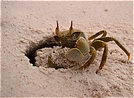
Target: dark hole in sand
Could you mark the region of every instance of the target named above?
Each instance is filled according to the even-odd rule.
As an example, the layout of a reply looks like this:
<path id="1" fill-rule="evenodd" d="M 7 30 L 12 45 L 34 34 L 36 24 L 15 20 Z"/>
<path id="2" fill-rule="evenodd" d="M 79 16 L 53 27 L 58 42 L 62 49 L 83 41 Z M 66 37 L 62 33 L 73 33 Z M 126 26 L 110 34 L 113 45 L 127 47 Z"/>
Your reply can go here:
<path id="1" fill-rule="evenodd" d="M 47 47 L 52 47 L 53 49 L 53 46 L 57 46 L 57 45 L 54 40 L 53 38 L 48 38 L 48 39 L 44 41 L 44 40 L 39 41 L 38 43 L 34 43 L 32 42 L 31 41 L 30 46 L 26 51 L 25 55 L 28 59 L 29 57 L 29 61 L 32 65 L 33 63 L 33 66 L 37 66 L 35 64 L 36 60 L 35 59 L 35 54 L 36 50 L 41 49 Z M 56 69 L 58 69 L 57 67 Z"/>

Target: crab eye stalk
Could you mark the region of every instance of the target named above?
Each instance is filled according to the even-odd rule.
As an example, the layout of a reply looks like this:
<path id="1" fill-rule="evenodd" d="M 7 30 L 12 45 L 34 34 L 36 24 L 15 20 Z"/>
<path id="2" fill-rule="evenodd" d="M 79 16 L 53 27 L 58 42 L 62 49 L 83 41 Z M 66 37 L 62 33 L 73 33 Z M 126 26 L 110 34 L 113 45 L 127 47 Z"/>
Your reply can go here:
<path id="1" fill-rule="evenodd" d="M 56 29 L 59 30 L 59 26 L 58 21 L 56 21 L 57 25 Z"/>
<path id="2" fill-rule="evenodd" d="M 73 21 L 71 21 L 71 24 L 70 29 L 73 29 L 73 26 L 72 28 L 73 24 Z"/>
<path id="3" fill-rule="evenodd" d="M 73 29 L 73 21 L 71 21 L 71 25 L 69 29 L 69 37 L 72 33 Z"/>
<path id="4" fill-rule="evenodd" d="M 56 35 L 59 37 L 61 36 L 59 28 L 58 20 L 57 22 L 56 20 L 57 26 L 55 30 Z"/>

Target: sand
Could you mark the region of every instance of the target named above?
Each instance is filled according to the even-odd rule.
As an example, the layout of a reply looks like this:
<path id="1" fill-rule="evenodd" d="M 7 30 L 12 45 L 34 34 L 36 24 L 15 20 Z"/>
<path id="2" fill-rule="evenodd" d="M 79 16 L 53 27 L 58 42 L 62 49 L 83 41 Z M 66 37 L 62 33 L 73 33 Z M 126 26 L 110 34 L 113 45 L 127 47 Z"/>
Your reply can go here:
<path id="1" fill-rule="evenodd" d="M 1 82 L 1 96 L 4 97 L 104 97 L 133 97 L 133 48 L 134 43 L 133 38 L 133 22 L 132 24 L 133 16 L 133 2 L 98 2 L 100 1 L 92 2 L 57 2 L 51 1 L 53 2 L 2 2 L 2 16 L 1 25 L 2 29 L 1 34 Z M 94 34 L 103 29 L 107 31 L 109 36 L 113 37 L 119 40 L 124 47 L 130 52 L 131 56 L 130 60 L 127 62 L 127 57 L 125 53 L 113 42 L 109 42 L 108 45 L 109 49 L 107 62 L 102 70 L 97 74 L 95 73 L 99 66 L 101 59 L 103 50 L 97 52 L 97 55 L 93 63 L 85 70 L 80 71 L 74 68 L 63 69 L 63 68 L 57 70 L 54 68 L 46 68 L 42 66 L 38 67 L 34 66 L 29 61 L 29 59 L 24 55 L 29 51 L 30 47 L 34 47 L 38 46 L 41 41 L 45 41 L 49 37 L 53 37 L 56 25 L 56 20 L 59 20 L 60 30 L 66 30 L 69 28 L 71 19 L 74 22 L 73 27 L 82 30 L 85 34 L 87 38 Z M 45 62 L 41 64 L 46 64 L 46 60 Z"/>

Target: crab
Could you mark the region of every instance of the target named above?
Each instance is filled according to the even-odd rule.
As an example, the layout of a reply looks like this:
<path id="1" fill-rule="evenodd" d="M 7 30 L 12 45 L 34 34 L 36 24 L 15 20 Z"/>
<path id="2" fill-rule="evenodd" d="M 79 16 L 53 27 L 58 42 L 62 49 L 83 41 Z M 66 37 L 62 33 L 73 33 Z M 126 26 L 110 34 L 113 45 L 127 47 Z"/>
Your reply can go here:
<path id="1" fill-rule="evenodd" d="M 57 22 L 57 26 L 55 30 L 55 34 L 54 39 L 55 39 L 54 44 L 55 42 L 57 46 L 62 46 L 62 48 L 67 47 L 69 47 L 70 48 L 68 52 L 66 54 L 66 58 L 70 61 L 78 62 L 85 61 L 87 61 L 78 69 L 81 70 L 88 68 L 93 62 L 96 56 L 97 50 L 101 49 L 99 48 L 104 48 L 103 55 L 101 61 L 101 62 L 98 69 L 97 68 L 96 74 L 103 68 L 106 62 L 107 58 L 108 51 L 108 47 L 106 43 L 106 42 L 113 41 L 125 52 L 128 57 L 128 61 L 130 58 L 130 54 L 124 46 L 116 39 L 112 37 L 106 37 L 107 33 L 107 31 L 106 30 L 102 30 L 93 35 L 87 39 L 86 39 L 85 35 L 82 31 L 78 29 L 74 29 L 73 26 L 73 21 L 71 21 L 71 25 L 69 29 L 70 30 L 60 31 L 58 21 L 55 22 Z M 55 63 L 51 61 L 51 57 L 48 57 L 48 64 L 52 67 L 58 67 Z M 97 37 L 101 35 L 102 35 L 101 37 L 97 38 Z M 89 56 L 90 54 L 91 56 L 91 57 Z M 91 41 L 92 40 L 94 41 Z"/>

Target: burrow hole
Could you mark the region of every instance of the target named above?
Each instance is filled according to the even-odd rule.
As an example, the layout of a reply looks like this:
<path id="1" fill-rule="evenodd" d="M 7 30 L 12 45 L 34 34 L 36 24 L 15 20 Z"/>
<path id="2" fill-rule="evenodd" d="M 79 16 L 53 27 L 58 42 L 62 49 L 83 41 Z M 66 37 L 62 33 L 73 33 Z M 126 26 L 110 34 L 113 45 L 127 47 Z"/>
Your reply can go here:
<path id="1" fill-rule="evenodd" d="M 41 49 L 46 47 L 50 47 L 53 48 L 53 46 L 58 46 L 56 45 L 58 44 L 54 43 L 54 39 L 53 38 L 49 38 L 46 40 L 42 40 L 37 43 L 30 42 L 30 44 L 28 48 L 25 53 L 25 55 L 29 60 L 29 61 L 33 66 L 37 66 L 35 64 L 36 61 L 35 58 L 35 54 L 36 50 Z M 50 43 L 51 43 L 51 44 L 50 45 Z"/>

